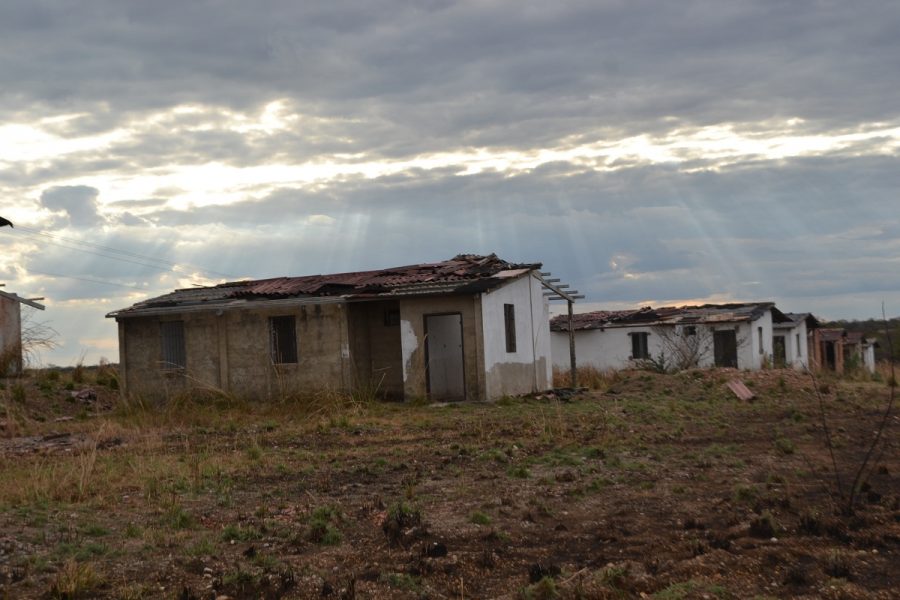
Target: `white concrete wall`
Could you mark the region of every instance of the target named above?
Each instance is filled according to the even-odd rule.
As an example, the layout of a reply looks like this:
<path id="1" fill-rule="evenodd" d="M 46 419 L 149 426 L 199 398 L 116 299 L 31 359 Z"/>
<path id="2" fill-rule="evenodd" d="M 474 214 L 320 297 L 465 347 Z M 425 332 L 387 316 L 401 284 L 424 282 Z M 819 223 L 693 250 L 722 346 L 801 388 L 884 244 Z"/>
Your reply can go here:
<path id="1" fill-rule="evenodd" d="M 773 332 L 771 311 L 767 310 L 761 317 L 749 323 L 741 323 L 738 328 L 738 368 L 754 370 L 761 368 L 765 358 L 771 366 L 773 359 Z M 741 344 L 742 337 L 749 337 L 750 344 Z"/>
<path id="2" fill-rule="evenodd" d="M 575 331 L 576 361 L 578 366 L 590 366 L 602 370 L 618 370 L 634 366 L 631 355 L 632 349 L 631 333 L 648 332 L 648 350 L 652 358 L 658 358 L 666 350 L 663 337 L 679 335 L 680 326 L 659 326 L 608 327 L 604 329 Z M 700 367 L 713 367 L 715 362 L 712 338 L 713 330 L 736 330 L 738 369 L 759 369 L 765 356 L 771 364 L 773 349 L 771 312 L 767 311 L 762 317 L 750 323 L 726 323 L 711 325 L 698 325 L 698 334 L 708 340 L 700 361 Z M 568 332 L 555 332 L 551 333 L 551 352 L 554 367 L 566 369 L 570 366 Z M 759 331 L 762 327 L 762 345 L 760 345 Z"/>
<path id="3" fill-rule="evenodd" d="M 871 373 L 874 373 L 876 368 L 875 353 L 875 349 L 874 344 L 870 344 L 863 345 L 863 360 L 865 368 Z"/>
<path id="4" fill-rule="evenodd" d="M 530 273 L 482 295 L 481 302 L 487 398 L 492 399 L 505 395 L 519 394 L 548 389 L 552 386 L 552 371 L 549 323 L 549 303 L 543 295 L 543 289 L 539 281 Z M 504 304 L 512 304 L 515 308 L 516 352 L 506 352 Z"/>
<path id="5" fill-rule="evenodd" d="M 576 331 L 575 334 L 576 360 L 577 366 L 589 366 L 601 370 L 618 370 L 634 366 L 632 359 L 632 341 L 630 333 L 648 332 L 648 351 L 652 357 L 657 357 L 662 350 L 661 339 L 658 328 L 647 326 L 636 326 Z M 564 369 L 570 369 L 569 332 L 555 332 L 551 333 L 551 351 L 554 366 Z"/>
<path id="6" fill-rule="evenodd" d="M 796 369 L 801 370 L 805 368 L 809 363 L 807 335 L 807 328 L 805 320 L 794 327 L 789 329 L 773 329 L 773 335 L 785 335 L 786 364 Z"/>

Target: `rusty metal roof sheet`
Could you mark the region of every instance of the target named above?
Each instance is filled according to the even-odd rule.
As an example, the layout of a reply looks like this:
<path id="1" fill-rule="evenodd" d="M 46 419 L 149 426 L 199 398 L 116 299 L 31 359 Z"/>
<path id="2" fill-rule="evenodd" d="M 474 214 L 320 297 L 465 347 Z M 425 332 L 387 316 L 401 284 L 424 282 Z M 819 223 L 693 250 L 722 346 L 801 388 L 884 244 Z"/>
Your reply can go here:
<path id="1" fill-rule="evenodd" d="M 665 307 L 646 307 L 634 310 L 614 311 L 598 311 L 573 315 L 573 330 L 583 330 L 644 325 L 682 325 L 706 323 L 726 323 L 752 321 L 760 317 L 767 311 L 771 310 L 774 322 L 782 322 L 787 318 L 770 302 L 751 303 L 709 304 L 697 306 Z M 551 319 L 551 331 L 568 331 L 568 317 L 564 314 Z"/>
<path id="2" fill-rule="evenodd" d="M 418 264 L 377 270 L 296 277 L 284 277 L 224 283 L 216 286 L 181 289 L 159 297 L 142 301 L 128 308 L 110 313 L 110 317 L 136 315 L 149 309 L 186 306 L 221 305 L 240 300 L 262 300 L 271 299 L 336 297 L 348 300 L 358 300 L 387 297 L 474 293 L 488 290 L 511 278 L 518 277 L 541 267 L 540 263 L 510 263 L 499 258 L 495 254 L 483 255 L 461 254 L 449 260 L 435 263 Z"/>
<path id="3" fill-rule="evenodd" d="M 819 340 L 825 342 L 833 342 L 842 340 L 844 344 L 867 344 L 873 341 L 866 338 L 864 332 L 854 331 L 850 331 L 840 328 L 825 328 L 819 330 Z"/>

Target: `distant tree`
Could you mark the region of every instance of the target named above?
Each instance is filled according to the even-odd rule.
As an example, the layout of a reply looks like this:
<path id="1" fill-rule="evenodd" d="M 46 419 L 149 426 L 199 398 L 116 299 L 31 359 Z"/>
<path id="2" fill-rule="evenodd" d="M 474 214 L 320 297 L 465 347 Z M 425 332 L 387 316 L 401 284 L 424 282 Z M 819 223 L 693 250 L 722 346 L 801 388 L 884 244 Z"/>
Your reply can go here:
<path id="1" fill-rule="evenodd" d="M 41 363 L 41 350 L 50 350 L 58 346 L 59 333 L 45 322 L 35 320 L 35 311 L 25 307 L 22 314 L 21 341 L 21 350 L 24 367 L 33 367 Z"/>

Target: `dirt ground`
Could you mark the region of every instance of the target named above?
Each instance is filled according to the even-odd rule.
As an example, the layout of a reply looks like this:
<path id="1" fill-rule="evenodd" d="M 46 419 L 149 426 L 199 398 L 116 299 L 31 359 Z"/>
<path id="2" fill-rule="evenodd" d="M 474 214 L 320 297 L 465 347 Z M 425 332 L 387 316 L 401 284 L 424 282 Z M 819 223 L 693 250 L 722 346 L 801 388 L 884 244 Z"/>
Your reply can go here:
<path id="1" fill-rule="evenodd" d="M 630 371 L 602 379 L 596 388 L 571 397 L 508 398 L 494 404 L 416 405 L 330 402 L 328 398 L 253 406 L 212 398 L 176 399 L 157 409 L 120 401 L 109 376 L 93 374 L 74 385 L 69 374 L 6 381 L 0 396 L 0 598 L 660 598 L 897 598 L 900 587 L 900 499 L 897 416 L 892 417 L 862 483 L 853 515 L 840 511 L 890 393 L 885 382 L 823 379 L 815 383 L 803 374 L 776 370 L 754 373 L 714 370 L 666 375 Z M 838 491 L 815 389 L 820 391 L 841 483 Z M 740 402 L 725 385 L 738 376 L 757 396 Z"/>

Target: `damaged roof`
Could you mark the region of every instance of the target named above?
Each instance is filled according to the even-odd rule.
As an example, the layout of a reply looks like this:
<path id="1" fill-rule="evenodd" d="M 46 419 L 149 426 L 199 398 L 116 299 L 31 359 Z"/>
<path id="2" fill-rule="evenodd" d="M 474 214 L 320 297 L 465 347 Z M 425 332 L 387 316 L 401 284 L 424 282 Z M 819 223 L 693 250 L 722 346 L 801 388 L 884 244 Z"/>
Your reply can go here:
<path id="1" fill-rule="evenodd" d="M 873 343 L 877 346 L 877 341 L 868 339 L 863 332 L 855 331 L 850 331 L 840 328 L 826 328 L 819 330 L 819 340 L 825 342 L 835 342 L 841 340 L 845 344 L 868 344 Z"/>
<path id="2" fill-rule="evenodd" d="M 462 254 L 445 261 L 367 271 L 294 277 L 284 277 L 223 283 L 215 286 L 180 289 L 164 295 L 139 302 L 128 308 L 108 313 L 108 317 L 137 316 L 165 308 L 221 307 L 253 300 L 269 300 L 306 298 L 312 301 L 330 298 L 336 300 L 359 300 L 392 297 L 477 293 L 489 290 L 508 280 L 540 268 L 542 263 L 510 263 L 499 258 L 495 254 L 483 255 Z"/>
<path id="3" fill-rule="evenodd" d="M 808 329 L 812 329 L 820 327 L 820 321 L 814 317 L 811 313 L 783 313 L 787 320 L 779 323 L 774 323 L 772 327 L 779 329 L 790 329 L 796 327 L 805 321 Z"/>
<path id="4" fill-rule="evenodd" d="M 771 309 L 774 322 L 785 322 L 788 318 L 776 308 L 773 302 L 708 304 L 696 306 L 666 307 L 653 308 L 648 306 L 640 309 L 616 311 L 598 311 L 573 315 L 573 331 L 599 329 L 610 327 L 625 327 L 647 325 L 682 325 L 744 322 L 756 320 L 766 312 Z M 564 314 L 551 319 L 551 331 L 568 331 L 568 317 Z"/>

